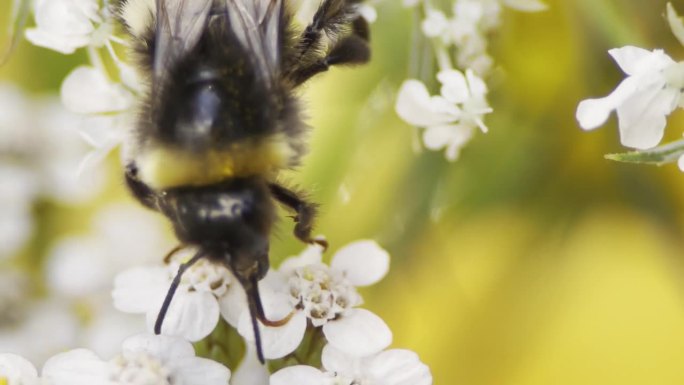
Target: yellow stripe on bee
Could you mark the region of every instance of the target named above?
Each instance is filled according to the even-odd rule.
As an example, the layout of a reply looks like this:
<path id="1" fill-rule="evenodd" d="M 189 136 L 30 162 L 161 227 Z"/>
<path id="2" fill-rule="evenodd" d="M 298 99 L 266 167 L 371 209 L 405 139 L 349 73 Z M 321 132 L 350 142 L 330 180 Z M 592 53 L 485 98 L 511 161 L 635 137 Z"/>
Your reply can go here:
<path id="1" fill-rule="evenodd" d="M 200 153 L 193 153 L 186 150 L 169 147 L 162 147 L 148 150 L 138 159 L 139 175 L 142 181 L 155 189 L 162 189 L 185 186 L 199 186 L 217 183 L 230 178 L 272 173 L 289 166 L 297 153 L 282 135 L 266 139 L 237 143 L 225 149 L 215 149 Z"/>

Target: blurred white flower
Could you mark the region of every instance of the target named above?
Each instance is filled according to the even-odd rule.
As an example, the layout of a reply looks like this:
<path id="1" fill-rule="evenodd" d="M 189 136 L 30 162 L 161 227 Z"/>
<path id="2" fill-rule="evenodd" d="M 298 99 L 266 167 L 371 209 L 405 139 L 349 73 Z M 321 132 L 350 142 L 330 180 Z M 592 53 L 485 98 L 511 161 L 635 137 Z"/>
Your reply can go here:
<path id="1" fill-rule="evenodd" d="M 4 163 L 0 163 L 0 260 L 13 256 L 25 243 L 31 235 L 33 228 L 32 205 L 34 200 L 38 193 L 36 176 L 30 169 L 16 165 Z"/>
<path id="2" fill-rule="evenodd" d="M 38 143 L 38 150 L 34 151 L 32 158 L 40 177 L 41 184 L 40 188 L 41 194 L 64 203 L 77 204 L 91 199 L 102 190 L 106 179 L 106 173 L 101 169 L 92 168 L 83 173 L 79 173 L 79 167 L 84 157 L 90 150 L 88 144 L 81 136 L 78 130 L 83 118 L 75 113 L 68 111 L 54 96 L 38 99 L 34 104 L 36 124 L 34 132 L 34 141 Z"/>
<path id="3" fill-rule="evenodd" d="M 271 273 L 265 280 L 281 296 L 272 298 L 285 310 L 294 307 L 297 311 L 290 323 L 299 322 L 298 317 L 309 320 L 314 327 L 321 327 L 326 340 L 334 346 L 350 354 L 362 356 L 377 352 L 385 348 L 391 343 L 392 333 L 382 319 L 368 310 L 355 308 L 362 303 L 362 298 L 357 292 L 355 286 L 366 286 L 376 283 L 385 276 L 389 268 L 389 255 L 373 241 L 357 241 L 342 248 L 334 255 L 330 267 L 322 263 L 322 249 L 317 246 L 311 246 L 298 256 L 290 258 L 283 262 L 278 270 Z M 285 327 L 274 328 L 262 327 L 262 339 L 264 343 L 264 355 L 269 358 L 279 358 L 293 351 L 299 344 L 304 333 L 304 328 L 299 334 L 297 329 Z M 238 330 L 249 342 L 254 340 L 248 314 L 242 314 Z M 276 357 L 269 356 L 266 346 L 275 345 L 283 348 Z M 275 314 L 281 318 L 288 313 Z M 290 346 L 292 350 L 284 349 L 285 345 Z M 286 306 L 282 301 L 288 301 L 290 306 Z"/>
<path id="4" fill-rule="evenodd" d="M 72 385 L 76 384 L 103 385 L 184 385 L 192 384 L 215 385 L 224 385 L 228 383 L 231 374 L 229 369 L 219 363 L 203 358 L 196 357 L 193 347 L 189 342 L 174 337 L 140 334 L 129 338 L 122 345 L 121 354 L 108 361 L 102 360 L 94 353 L 84 349 L 79 349 L 59 354 L 51 358 L 44 366 L 42 376 L 51 385 Z"/>
<path id="5" fill-rule="evenodd" d="M 52 292 L 72 298 L 82 298 L 111 290 L 113 278 L 117 273 L 136 265 L 153 263 L 161 259 L 160 251 L 170 248 L 171 242 L 164 231 L 162 222 L 152 213 L 142 208 L 127 204 L 111 204 L 97 213 L 93 220 L 92 231 L 90 235 L 64 237 L 59 240 L 49 253 L 46 268 L 47 272 L 46 277 L 48 286 Z"/>
<path id="6" fill-rule="evenodd" d="M 670 28 L 673 34 L 682 45 L 684 45 L 684 19 L 677 14 L 674 8 L 671 3 L 667 3 L 666 10 L 667 17 Z"/>
<path id="7" fill-rule="evenodd" d="M 384 385 L 432 385 L 432 376 L 430 370 L 413 351 L 397 349 L 387 350 L 376 354 L 361 358 L 349 356 L 328 344 L 323 350 L 322 358 L 323 370 L 303 365 L 287 367 L 276 372 L 270 378 L 270 385 L 314 384 L 345 385 L 361 384 Z"/>
<path id="8" fill-rule="evenodd" d="M 15 325 L 21 321 L 25 313 L 26 302 L 29 295 L 29 279 L 27 275 L 18 270 L 6 268 L 0 271 L 0 330 Z"/>
<path id="9" fill-rule="evenodd" d="M 131 336 L 146 331 L 146 325 L 144 317 L 137 315 L 126 314 L 116 310 L 111 303 L 111 299 L 108 294 L 105 298 L 99 297 L 90 302 L 92 315 L 85 326 L 81 331 L 78 345 L 86 348 L 92 351 L 101 357 L 112 357 L 119 352 L 122 342 Z"/>
<path id="10" fill-rule="evenodd" d="M 357 10 L 358 14 L 362 17 L 369 23 L 374 23 L 377 19 L 378 16 L 377 11 L 372 5 L 364 3 L 362 3 L 357 6 Z"/>
<path id="11" fill-rule="evenodd" d="M 71 54 L 78 48 L 89 46 L 102 46 L 113 32 L 113 26 L 102 17 L 98 0 L 37 0 L 34 9 L 36 28 L 27 29 L 25 34 L 27 39 L 34 44 L 66 54 Z"/>
<path id="12" fill-rule="evenodd" d="M 165 318 L 162 329 L 163 334 L 182 336 L 191 341 L 197 341 L 207 336 L 214 330 L 221 314 L 231 325 L 236 326 L 239 314 L 247 307 L 244 292 L 238 282 L 226 267 L 213 263 L 206 259 L 201 259 L 184 273 L 179 287 L 174 296 Z M 116 276 L 112 294 L 115 308 L 124 312 L 146 314 L 149 331 L 152 330 L 165 296 L 180 265 L 188 259 L 192 250 L 188 249 L 175 254 L 168 265 L 163 267 L 139 267 L 122 272 Z"/>
<path id="13" fill-rule="evenodd" d="M 684 89 L 684 63 L 677 63 L 661 50 L 650 51 L 632 46 L 627 46 L 617 49 L 610 49 L 609 53 L 624 72 L 628 75 L 609 96 L 598 99 L 588 99 L 581 102 L 577 109 L 576 116 L 581 127 L 586 130 L 597 128 L 606 121 L 613 110 L 617 111 L 621 142 L 624 146 L 640 149 L 647 149 L 656 146 L 662 139 L 666 122 L 666 116 L 681 104 L 682 89 Z"/>
<path id="14" fill-rule="evenodd" d="M 83 160 L 80 170 L 86 170 L 101 161 L 116 147 L 123 142 L 129 134 L 132 124 L 131 108 L 135 102 L 134 94 L 120 83 L 115 83 L 108 79 L 106 74 L 101 69 L 89 66 L 79 66 L 68 75 L 63 82 L 60 90 L 62 102 L 68 109 L 76 113 L 84 115 L 79 131 L 84 139 L 95 148 Z"/>
<path id="15" fill-rule="evenodd" d="M 33 130 L 34 123 L 31 102 L 21 89 L 10 83 L 0 83 L 0 104 L 2 108 L 0 111 L 0 156 L 7 157 L 20 157 L 34 152 L 35 144 L 35 136 Z"/>
<path id="16" fill-rule="evenodd" d="M 35 303 L 25 298 L 21 310 L 21 318 L 12 323 L 0 325 L 0 352 L 18 354 L 28 359 L 35 364 L 39 365 L 52 355 L 76 345 L 79 327 L 79 321 L 66 303 L 53 299 L 45 300 Z"/>
<path id="17" fill-rule="evenodd" d="M 441 95 L 431 97 L 424 83 L 413 79 L 405 81 L 399 92 L 395 108 L 398 115 L 408 123 L 425 129 L 423 133 L 423 140 L 427 148 L 433 150 L 440 150 L 446 148 L 446 156 L 448 160 L 453 161 L 457 159 L 462 148 L 472 137 L 476 128 L 488 132 L 483 120 L 485 114 L 493 112 L 486 99 L 487 87 L 483 80 L 476 75 L 471 70 L 467 70 L 465 76 L 460 71 L 451 69 L 440 72 L 437 77 L 441 84 Z"/>
<path id="18" fill-rule="evenodd" d="M 39 384 L 39 380 L 37 371 L 32 363 L 20 356 L 13 354 L 5 353 L 0 355 L 0 384 L 9 385 L 35 385 Z"/>

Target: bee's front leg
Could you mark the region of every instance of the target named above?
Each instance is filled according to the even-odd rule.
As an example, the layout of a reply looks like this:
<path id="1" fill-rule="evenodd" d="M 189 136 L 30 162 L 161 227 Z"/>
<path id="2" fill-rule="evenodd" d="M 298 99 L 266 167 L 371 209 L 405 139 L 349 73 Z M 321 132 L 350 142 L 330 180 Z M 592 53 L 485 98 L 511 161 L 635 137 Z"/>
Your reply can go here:
<path id="1" fill-rule="evenodd" d="M 317 204 L 308 202 L 297 193 L 277 183 L 270 183 L 269 186 L 272 196 L 279 202 L 296 212 L 294 219 L 296 223 L 294 230 L 294 235 L 303 242 L 311 244 L 318 244 L 327 250 L 328 244 L 324 239 L 312 238 L 311 234 L 317 210 Z"/>
<path id="2" fill-rule="evenodd" d="M 133 196 L 145 206 L 154 210 L 158 210 L 157 202 L 158 198 L 157 193 L 138 178 L 138 173 L 137 166 L 132 162 L 126 165 L 125 178 L 126 183 Z"/>

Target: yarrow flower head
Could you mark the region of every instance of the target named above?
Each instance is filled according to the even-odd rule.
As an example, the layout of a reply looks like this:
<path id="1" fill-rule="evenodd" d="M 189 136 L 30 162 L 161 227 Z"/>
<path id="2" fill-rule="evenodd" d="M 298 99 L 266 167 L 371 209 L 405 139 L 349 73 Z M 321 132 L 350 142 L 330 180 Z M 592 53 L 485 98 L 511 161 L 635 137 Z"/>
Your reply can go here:
<path id="1" fill-rule="evenodd" d="M 231 373 L 229 369 L 218 363 L 208 359 L 196 357 L 193 347 L 189 342 L 173 337 L 141 334 L 129 338 L 123 343 L 121 353 L 108 361 L 103 360 L 94 353 L 85 349 L 78 349 L 59 354 L 49 359 L 44 365 L 41 378 L 43 383 L 50 385 L 72 385 L 77 384 L 100 385 L 187 385 L 191 384 L 224 385 L 228 383 Z M 40 383 L 34 366 L 20 357 L 9 354 L 0 354 L 0 384 L 4 379 L 8 385 L 29 385 Z"/>
<path id="2" fill-rule="evenodd" d="M 483 132 L 489 131 L 483 121 L 485 114 L 492 112 L 486 99 L 487 89 L 485 82 L 471 70 L 467 70 L 465 74 L 457 70 L 452 69 L 439 72 L 437 77 L 441 84 L 441 95 L 431 96 L 424 83 L 413 79 L 405 81 L 400 90 L 395 107 L 398 114 L 405 121 L 415 126 L 423 128 L 423 140 L 427 148 L 433 150 L 446 149 L 446 159 L 453 161 L 457 159 L 463 146 L 468 143 L 478 128 Z"/>
<path id="3" fill-rule="evenodd" d="M 217 325 L 220 315 L 236 328 L 240 313 L 247 307 L 244 292 L 237 281 L 227 268 L 202 258 L 183 274 L 181 282 L 165 317 L 162 330 L 163 334 L 181 336 L 191 341 L 197 341 L 209 335 Z M 192 250 L 184 250 L 173 255 L 166 267 L 140 267 L 125 271 L 116 276 L 112 294 L 115 307 L 121 311 L 131 313 L 146 313 L 148 326 L 152 330 L 166 293 L 181 264 L 185 262 Z"/>
<path id="4" fill-rule="evenodd" d="M 414 352 L 400 349 L 393 349 L 384 351 L 364 357 L 358 357 L 350 356 L 328 344 L 323 350 L 322 359 L 322 370 L 310 366 L 302 365 L 288 367 L 275 372 L 270 378 L 269 385 L 315 384 L 326 385 L 432 385 L 432 376 L 428 367 L 422 363 Z"/>
<path id="5" fill-rule="evenodd" d="M 377 352 L 385 348 L 391 343 L 392 335 L 388 327 L 382 319 L 368 310 L 357 308 L 363 302 L 355 287 L 373 285 L 385 276 L 389 268 L 389 255 L 373 241 L 356 241 L 342 248 L 333 257 L 330 266 L 322 263 L 322 249 L 317 246 L 311 246 L 298 256 L 290 258 L 283 262 L 278 270 L 271 273 L 265 280 L 265 284 L 271 287 L 272 291 L 280 294 L 271 301 L 273 306 L 296 311 L 291 321 L 305 325 L 308 320 L 313 328 L 321 327 L 324 337 L 329 343 L 350 354 L 361 356 Z M 306 328 L 291 329 L 268 327 L 263 327 L 264 353 L 267 358 L 279 358 L 291 352 L 300 344 Z M 254 339 L 250 326 L 248 314 L 244 313 L 240 321 L 239 331 L 248 341 Z M 275 354 L 266 347 L 274 345 L 284 348 Z"/>

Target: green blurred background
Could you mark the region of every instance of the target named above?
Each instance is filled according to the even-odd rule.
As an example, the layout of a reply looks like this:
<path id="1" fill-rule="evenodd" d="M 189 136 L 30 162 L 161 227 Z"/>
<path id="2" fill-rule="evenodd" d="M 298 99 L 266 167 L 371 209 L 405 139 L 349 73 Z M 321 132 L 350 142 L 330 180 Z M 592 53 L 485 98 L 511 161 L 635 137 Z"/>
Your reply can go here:
<path id="1" fill-rule="evenodd" d="M 602 158 L 605 153 L 622 151 L 614 118 L 597 132 L 584 133 L 573 116 L 579 100 L 608 94 L 624 76 L 606 51 L 624 45 L 664 49 L 676 60 L 683 57 L 684 49 L 673 37 L 664 18 L 665 0 L 547 0 L 549 11 L 531 14 L 505 10 L 501 29 L 490 39 L 490 52 L 499 67 L 488 81 L 494 113 L 486 117 L 490 132 L 475 138 L 456 163 L 448 163 L 441 153 L 415 152 L 416 132 L 397 117 L 392 107 L 399 84 L 409 76 L 414 15 L 397 0 L 386 0 L 378 5 L 379 18 L 373 26 L 373 64 L 357 69 L 335 69 L 311 82 L 304 92 L 313 129 L 310 150 L 301 169 L 286 177 L 307 190 L 322 206 L 317 230 L 328 237 L 333 250 L 359 238 L 376 238 L 393 255 L 391 274 L 381 283 L 363 291 L 368 307 L 385 318 L 395 333 L 394 346 L 416 350 L 433 371 L 435 384 L 493 385 L 590 384 L 683 384 L 684 380 L 684 177 L 675 165 L 659 168 L 612 163 Z M 10 62 L 0 69 L 0 80 L 14 82 L 33 93 L 56 91 L 67 72 L 86 57 L 81 54 L 65 56 L 21 42 Z M 117 156 L 111 156 L 111 182 L 106 194 L 82 209 L 41 202 L 36 210 L 40 225 L 27 255 L 40 255 L 48 240 L 88 225 L 91 212 L 110 200 L 130 200 L 122 185 Z M 290 236 L 290 222 L 283 220 L 274 243 L 272 257 L 275 262 L 302 249 Z M 667 139 L 680 138 L 683 115 L 676 111 L 669 119 Z M 7 15 L 7 0 L 0 5 L 0 14 Z M 684 14 L 684 0 L 672 4 Z"/>

